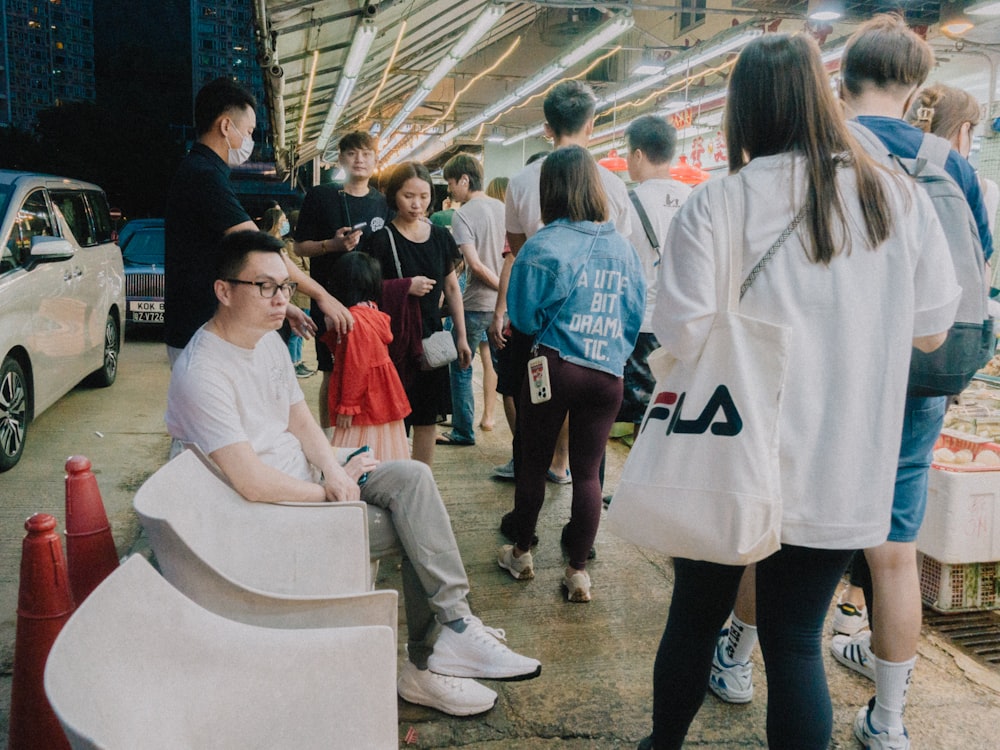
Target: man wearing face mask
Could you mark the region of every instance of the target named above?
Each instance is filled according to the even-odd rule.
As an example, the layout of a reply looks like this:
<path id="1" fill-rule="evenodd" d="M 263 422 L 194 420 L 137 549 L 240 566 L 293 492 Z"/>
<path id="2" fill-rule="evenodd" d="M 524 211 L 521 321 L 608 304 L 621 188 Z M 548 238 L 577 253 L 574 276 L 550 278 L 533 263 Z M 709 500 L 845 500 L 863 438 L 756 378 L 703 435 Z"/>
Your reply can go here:
<path id="1" fill-rule="evenodd" d="M 213 287 L 217 248 L 224 235 L 234 231 L 257 230 L 256 226 L 240 203 L 229 181 L 230 169 L 248 160 L 254 148 L 253 132 L 256 127 L 256 98 L 240 84 L 228 78 L 219 78 L 205 85 L 198 93 L 195 103 L 196 142 L 179 166 L 168 195 L 165 223 L 165 340 L 171 365 L 195 331 L 214 315 L 216 303 Z M 305 293 L 316 301 L 334 329 L 346 333 L 353 322 L 349 312 L 318 284 L 288 261 L 289 278 Z M 295 333 L 307 339 L 315 330 L 315 324 L 298 308 L 290 304 L 286 314 Z"/>

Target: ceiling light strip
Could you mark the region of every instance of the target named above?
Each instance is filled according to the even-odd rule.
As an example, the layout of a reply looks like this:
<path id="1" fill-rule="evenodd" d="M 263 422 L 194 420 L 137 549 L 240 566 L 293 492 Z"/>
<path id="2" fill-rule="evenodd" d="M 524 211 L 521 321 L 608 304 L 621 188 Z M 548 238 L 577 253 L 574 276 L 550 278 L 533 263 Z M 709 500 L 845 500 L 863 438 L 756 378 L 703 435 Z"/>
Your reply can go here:
<path id="1" fill-rule="evenodd" d="M 407 23 L 405 18 L 401 23 L 393 49 L 387 62 L 380 82 L 364 115 L 360 120 L 363 122 L 368 120 L 372 110 L 380 95 L 387 81 L 388 76 L 394 64 L 402 40 L 404 35 Z"/>
<path id="2" fill-rule="evenodd" d="M 598 111 L 612 104 L 619 99 L 623 99 L 653 86 L 667 79 L 685 72 L 716 57 L 739 49 L 764 33 L 758 28 L 751 28 L 743 31 L 719 43 L 700 51 L 695 48 L 685 53 L 682 59 L 661 71 L 645 77 L 638 81 L 599 99 L 597 103 Z M 543 125 L 538 125 L 505 140 L 503 145 L 508 146 L 543 132 Z"/>
<path id="3" fill-rule="evenodd" d="M 298 129 L 298 143 L 301 144 L 304 138 L 304 134 L 317 68 L 319 56 L 319 51 L 314 49 L 311 67 L 307 83 L 301 120 Z"/>
<path id="4" fill-rule="evenodd" d="M 479 114 L 453 128 L 441 137 L 447 143 L 452 141 L 459 135 L 472 129 L 523 99 L 601 47 L 615 39 L 634 26 L 634 19 L 630 13 L 616 15 L 614 19 L 604 24 L 582 40 L 570 50 L 542 69 L 531 78 L 519 86 L 515 91 L 489 107 Z"/>
<path id="5" fill-rule="evenodd" d="M 352 93 L 369 50 L 377 34 L 377 28 L 371 21 L 363 21 L 359 26 L 356 32 L 346 59 L 337 88 L 317 142 L 317 151 L 323 152 L 331 137 L 334 129 Z"/>
<path id="6" fill-rule="evenodd" d="M 466 30 L 460 39 L 438 63 L 426 77 L 387 126 L 385 136 L 391 135 L 426 98 L 443 78 L 454 68 L 491 29 L 505 13 L 505 7 L 491 2 L 487 7 Z"/>

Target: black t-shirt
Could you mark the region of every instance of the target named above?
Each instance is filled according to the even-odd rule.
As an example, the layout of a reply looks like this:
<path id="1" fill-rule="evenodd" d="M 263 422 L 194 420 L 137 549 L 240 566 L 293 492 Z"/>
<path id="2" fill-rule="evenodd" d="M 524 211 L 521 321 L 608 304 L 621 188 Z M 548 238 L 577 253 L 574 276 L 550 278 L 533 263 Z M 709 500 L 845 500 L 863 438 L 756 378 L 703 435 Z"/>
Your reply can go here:
<path id="1" fill-rule="evenodd" d="M 331 183 L 313 187 L 306 194 L 296 227 L 295 241 L 320 241 L 332 238 L 338 229 L 362 222 L 368 222 L 362 233 L 362 243 L 385 225 L 389 217 L 389 210 L 384 196 L 373 188 L 363 197 L 352 196 L 345 192 L 339 184 Z M 329 291 L 331 269 L 341 253 L 324 253 L 310 258 L 310 275 Z"/>
<path id="2" fill-rule="evenodd" d="M 165 310 L 164 341 L 169 346 L 183 348 L 197 329 L 211 318 L 218 303 L 213 290 L 219 244 L 227 229 L 251 219 L 236 197 L 229 180 L 230 169 L 215 152 L 197 142 L 181 163 L 174 177 L 168 196 L 165 220 Z"/>
<path id="3" fill-rule="evenodd" d="M 462 257 L 449 229 L 434 225 L 430 226 L 431 232 L 427 242 L 418 243 L 407 239 L 390 223 L 381 231 L 374 234 L 364 249 L 379 261 L 384 279 L 407 278 L 424 275 L 435 280 L 435 285 L 431 292 L 418 298 L 421 310 L 424 337 L 442 329 L 440 302 L 444 287 L 444 279 Z M 393 232 L 402 274 L 398 274 L 388 235 L 389 231 Z"/>

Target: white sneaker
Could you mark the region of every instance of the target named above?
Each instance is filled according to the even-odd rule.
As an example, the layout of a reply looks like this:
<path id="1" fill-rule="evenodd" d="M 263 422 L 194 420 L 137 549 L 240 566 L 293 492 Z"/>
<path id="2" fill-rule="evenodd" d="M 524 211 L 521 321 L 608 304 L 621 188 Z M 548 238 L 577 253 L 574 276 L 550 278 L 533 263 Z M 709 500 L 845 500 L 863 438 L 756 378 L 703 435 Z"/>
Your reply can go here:
<path id="1" fill-rule="evenodd" d="M 870 647 L 871 631 L 863 631 L 853 636 L 837 635 L 833 636 L 830 646 L 831 653 L 837 661 L 873 681 L 875 680 L 874 665 L 874 655 Z"/>
<path id="2" fill-rule="evenodd" d="M 513 545 L 503 545 L 498 550 L 498 565 L 503 569 L 507 570 L 514 579 L 519 580 L 528 580 L 534 578 L 533 563 L 531 552 L 525 552 L 519 557 L 515 557 L 513 553 Z"/>
<path id="3" fill-rule="evenodd" d="M 441 675 L 427 670 L 420 670 L 408 659 L 400 669 L 397 684 L 398 694 L 408 702 L 433 708 L 449 715 L 464 716 L 482 713 L 493 708 L 497 699 L 496 692 L 472 680 Z"/>
<path id="4" fill-rule="evenodd" d="M 727 703 L 740 704 L 749 703 L 752 699 L 754 690 L 752 679 L 752 663 L 729 663 L 726 659 L 724 653 L 725 645 L 728 640 L 728 629 L 724 629 L 719 636 L 713 658 L 709 684 L 710 690 L 718 697 Z"/>
<path id="5" fill-rule="evenodd" d="M 564 577 L 562 585 L 566 592 L 568 602 L 585 603 L 591 601 L 591 581 L 589 575 L 586 571 L 575 571 L 571 577 Z"/>
<path id="6" fill-rule="evenodd" d="M 428 669 L 438 674 L 458 677 L 503 680 L 519 680 L 530 679 L 539 675 L 541 671 L 541 663 L 537 660 L 517 654 L 505 645 L 505 634 L 503 630 L 487 627 L 477 618 L 471 615 L 464 618 L 466 629 L 459 633 L 446 626 L 442 627 L 431 654 L 428 658 Z"/>
<path id="7" fill-rule="evenodd" d="M 892 730 L 878 731 L 872 725 L 870 715 L 875 700 L 873 697 L 868 705 L 859 710 L 854 723 L 854 734 L 865 750 L 909 750 L 910 742 L 905 727 L 901 732 Z"/>
<path id="8" fill-rule="evenodd" d="M 832 617 L 832 629 L 834 633 L 852 636 L 868 627 L 869 621 L 866 607 L 859 608 L 852 604 L 838 601 Z"/>

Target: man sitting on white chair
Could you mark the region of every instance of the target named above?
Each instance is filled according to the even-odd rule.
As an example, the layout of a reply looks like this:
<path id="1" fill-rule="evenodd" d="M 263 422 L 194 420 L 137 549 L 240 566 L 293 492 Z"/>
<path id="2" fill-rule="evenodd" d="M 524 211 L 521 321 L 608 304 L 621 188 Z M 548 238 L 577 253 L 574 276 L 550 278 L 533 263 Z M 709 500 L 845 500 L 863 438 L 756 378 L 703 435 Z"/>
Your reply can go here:
<path id="1" fill-rule="evenodd" d="M 405 700 L 455 715 L 471 715 L 489 710 L 496 703 L 497 693 L 471 678 L 507 680 L 526 679 L 540 675 L 540 662 L 513 652 L 503 644 L 504 632 L 487 627 L 471 613 L 467 600 L 469 585 L 447 512 L 428 466 L 412 460 L 379 463 L 368 451 L 342 464 L 307 406 L 285 346 L 277 332 L 284 320 L 286 304 L 294 289 L 281 256 L 282 242 L 262 232 L 242 231 L 223 238 L 214 288 L 218 303 L 214 316 L 197 331 L 173 366 L 166 413 L 167 428 L 176 441 L 195 444 L 214 460 L 236 490 L 250 502 L 329 502 L 361 500 L 386 512 L 369 512 L 372 552 L 384 551 L 379 540 L 398 541 L 403 548 L 403 593 L 408 629 L 408 659 L 400 671 L 397 691 Z M 435 641 L 435 620 L 442 626 Z M 359 488 L 359 478 L 369 475 Z"/>

